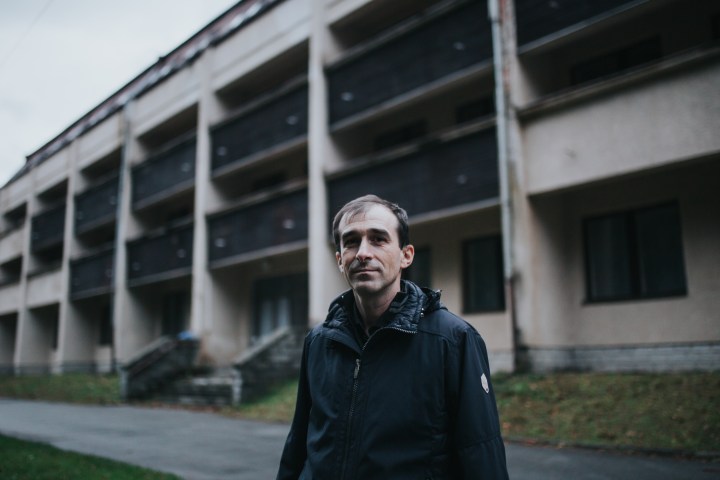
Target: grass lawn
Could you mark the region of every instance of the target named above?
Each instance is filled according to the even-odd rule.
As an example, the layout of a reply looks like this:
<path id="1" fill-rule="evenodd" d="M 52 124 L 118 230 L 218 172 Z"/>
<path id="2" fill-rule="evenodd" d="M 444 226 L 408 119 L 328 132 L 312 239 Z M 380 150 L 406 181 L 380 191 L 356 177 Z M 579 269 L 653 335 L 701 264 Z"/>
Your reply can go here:
<path id="1" fill-rule="evenodd" d="M 4 480 L 74 480 L 78 479 L 89 480 L 180 480 L 177 476 L 165 474 L 96 457 L 63 451 L 50 446 L 0 436 L 0 477 Z"/>
<path id="2" fill-rule="evenodd" d="M 59 375 L 0 376 L 0 397 L 31 399 L 72 403 L 97 404 L 120 404 L 120 390 L 119 377 L 115 375 L 69 374 Z"/>
<path id="3" fill-rule="evenodd" d="M 720 451 L 720 372 L 711 373 L 635 374 L 565 373 L 547 375 L 498 375 L 493 379 L 504 435 L 509 438 L 518 438 L 591 445 L 621 445 L 639 448 L 674 449 L 693 451 Z"/>

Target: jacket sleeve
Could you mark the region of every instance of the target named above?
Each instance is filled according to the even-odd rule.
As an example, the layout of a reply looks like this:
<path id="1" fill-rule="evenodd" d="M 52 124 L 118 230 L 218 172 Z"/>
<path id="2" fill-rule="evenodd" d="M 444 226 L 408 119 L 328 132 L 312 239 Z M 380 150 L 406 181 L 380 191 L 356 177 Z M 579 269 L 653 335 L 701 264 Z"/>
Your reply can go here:
<path id="1" fill-rule="evenodd" d="M 307 377 L 307 354 L 310 335 L 308 335 L 305 340 L 302 357 L 295 412 L 291 427 L 283 451 L 276 480 L 297 480 L 302 472 L 307 455 L 306 443 L 310 410 L 312 402 L 309 392 Z"/>
<path id="2" fill-rule="evenodd" d="M 508 479 L 504 444 L 502 439 L 494 392 L 491 384 L 488 358 L 484 341 L 474 329 L 468 328 L 459 339 L 452 364 L 453 372 L 448 375 L 451 379 L 451 420 L 454 424 L 453 431 L 453 439 L 459 472 L 461 479 L 503 480 Z"/>

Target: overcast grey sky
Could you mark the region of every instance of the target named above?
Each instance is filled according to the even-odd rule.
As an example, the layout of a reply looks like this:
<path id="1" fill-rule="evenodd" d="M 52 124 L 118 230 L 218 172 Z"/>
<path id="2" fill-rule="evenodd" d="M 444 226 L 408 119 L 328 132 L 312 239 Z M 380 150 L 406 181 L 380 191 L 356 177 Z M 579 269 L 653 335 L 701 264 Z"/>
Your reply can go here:
<path id="1" fill-rule="evenodd" d="M 23 165 L 26 156 L 35 151 L 103 100 L 228 8 L 238 0 L 0 0 L 0 187 Z"/>

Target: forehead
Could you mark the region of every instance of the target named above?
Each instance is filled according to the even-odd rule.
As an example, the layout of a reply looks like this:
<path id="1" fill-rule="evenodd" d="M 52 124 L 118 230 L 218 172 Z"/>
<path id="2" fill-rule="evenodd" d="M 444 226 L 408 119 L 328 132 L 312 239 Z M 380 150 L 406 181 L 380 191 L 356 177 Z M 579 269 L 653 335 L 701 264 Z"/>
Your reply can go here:
<path id="1" fill-rule="evenodd" d="M 351 233 L 362 233 L 369 230 L 381 230 L 386 231 L 393 236 L 397 236 L 397 231 L 399 224 L 398 220 L 394 214 L 387 208 L 381 205 L 374 205 L 364 212 L 360 212 L 350 216 L 346 214 L 340 221 L 338 230 L 341 236 Z"/>

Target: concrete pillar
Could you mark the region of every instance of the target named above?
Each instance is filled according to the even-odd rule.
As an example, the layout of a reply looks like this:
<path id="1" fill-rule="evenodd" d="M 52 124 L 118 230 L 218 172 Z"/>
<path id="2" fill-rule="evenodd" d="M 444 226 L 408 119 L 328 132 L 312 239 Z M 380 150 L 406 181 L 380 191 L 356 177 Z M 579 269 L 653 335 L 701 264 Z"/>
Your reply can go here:
<path id="1" fill-rule="evenodd" d="M 129 102 L 123 109 L 123 144 L 120 171 L 116 233 L 113 306 L 114 354 L 115 360 L 122 365 L 153 339 L 152 325 L 142 307 L 141 303 L 130 290 L 127 283 L 127 254 L 126 243 L 140 228 L 132 215 L 131 194 L 131 168 L 133 161 L 142 155 L 142 149 L 133 133 L 133 102 Z"/>
<path id="2" fill-rule="evenodd" d="M 328 218 L 327 192 L 324 174 L 325 168 L 341 161 L 340 154 L 334 146 L 329 131 L 328 123 L 327 90 L 324 66 L 326 59 L 335 54 L 337 49 L 325 17 L 327 1 L 323 0 L 312 0 L 312 12 L 309 63 L 309 106 L 308 139 L 309 231 L 308 235 L 309 247 L 309 321 L 311 326 L 321 322 L 325 319 L 329 303 L 342 288 L 342 280 L 338 272 L 334 256 L 334 249 L 330 242 L 331 234 Z"/>
<path id="3" fill-rule="evenodd" d="M 211 180 L 211 148 L 210 127 L 224 117 L 224 108 L 214 93 L 212 82 L 214 48 L 209 48 L 197 62 L 195 71 L 201 76 L 198 83 L 200 87 L 197 129 L 197 147 L 195 176 L 194 225 L 192 277 L 191 319 L 190 328 L 193 333 L 202 339 L 200 358 L 212 361 L 213 356 L 208 337 L 220 331 L 225 332 L 233 328 L 225 323 L 234 321 L 232 317 L 216 314 L 213 303 L 214 279 L 210 274 L 208 267 L 207 222 L 207 214 L 220 204 L 219 196 Z"/>
<path id="4" fill-rule="evenodd" d="M 52 371 L 59 372 L 81 369 L 86 370 L 93 366 L 94 358 L 95 338 L 93 325 L 88 325 L 80 313 L 70 303 L 70 260 L 77 250 L 74 234 L 74 217 L 75 213 L 74 202 L 75 193 L 77 193 L 80 173 L 77 168 L 78 156 L 78 142 L 73 142 L 67 147 L 70 151 L 69 160 L 65 221 L 60 291 L 58 346 L 57 358 Z"/>
<path id="5" fill-rule="evenodd" d="M 18 311 L 14 358 L 13 363 L 16 374 L 22 373 L 23 365 L 32 361 L 33 355 L 31 341 L 32 334 L 34 327 L 31 322 L 30 313 L 26 303 L 27 295 L 28 272 L 30 271 L 31 261 L 30 243 L 31 241 L 31 219 L 37 208 L 37 203 L 34 190 L 30 188 L 26 191 L 30 192 L 26 201 L 26 216 L 24 224 L 22 228 L 22 261 L 20 279 L 18 290 L 18 295 L 20 299 L 18 303 L 19 307 Z M 33 171 L 23 179 L 17 181 L 24 181 L 32 183 Z"/>

